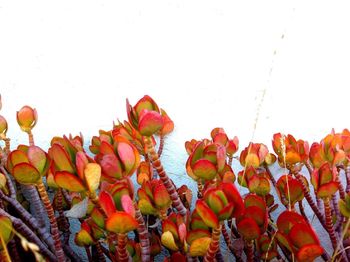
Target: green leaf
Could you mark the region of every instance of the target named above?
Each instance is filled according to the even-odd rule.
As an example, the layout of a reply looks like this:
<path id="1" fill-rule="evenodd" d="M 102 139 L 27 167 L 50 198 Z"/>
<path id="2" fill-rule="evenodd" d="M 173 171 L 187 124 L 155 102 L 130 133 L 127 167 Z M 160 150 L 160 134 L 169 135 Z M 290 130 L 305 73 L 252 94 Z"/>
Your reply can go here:
<path id="1" fill-rule="evenodd" d="M 215 214 L 203 200 L 197 200 L 196 205 L 196 210 L 206 225 L 212 228 L 217 228 L 219 227 L 219 223 L 218 219 Z"/>
<path id="2" fill-rule="evenodd" d="M 13 175 L 17 181 L 18 182 L 25 185 L 33 185 L 39 183 L 41 180 L 41 176 L 37 169 L 31 165 L 27 163 L 22 163 L 15 165 L 13 171 Z"/>
<path id="3" fill-rule="evenodd" d="M 13 227 L 11 219 L 6 216 L 4 216 L 0 215 L 0 236 L 6 245 L 12 238 L 13 236 L 13 230 L 12 232 Z M 0 243 L 0 251 L 3 249 L 2 242 L 1 240 Z"/>
<path id="4" fill-rule="evenodd" d="M 205 180 L 209 180 L 214 179 L 217 173 L 216 166 L 210 161 L 206 159 L 198 159 L 200 160 L 196 161 L 192 168 L 193 172 L 196 176 Z"/>
<path id="5" fill-rule="evenodd" d="M 59 144 L 55 143 L 56 144 L 53 144 L 49 150 L 49 154 L 50 156 L 53 160 L 58 171 L 66 171 L 70 173 L 74 173 L 75 171 L 74 167 L 68 154 L 65 150 L 63 146 Z"/>
<path id="6" fill-rule="evenodd" d="M 161 243 L 167 248 L 173 251 L 178 251 L 178 248 L 175 242 L 173 234 L 169 231 L 167 231 L 163 233 L 161 237 Z"/>

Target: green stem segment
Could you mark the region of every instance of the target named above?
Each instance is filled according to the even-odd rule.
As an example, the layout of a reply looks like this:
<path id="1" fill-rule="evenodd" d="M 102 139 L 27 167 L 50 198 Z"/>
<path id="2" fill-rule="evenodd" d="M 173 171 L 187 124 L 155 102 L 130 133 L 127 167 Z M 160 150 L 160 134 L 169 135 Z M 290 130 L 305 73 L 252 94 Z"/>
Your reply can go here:
<path id="1" fill-rule="evenodd" d="M 118 236 L 118 243 L 117 247 L 118 259 L 119 262 L 128 262 L 129 258 L 129 257 L 128 253 L 126 249 L 127 239 L 127 235 L 125 234 L 119 233 Z"/>
<path id="2" fill-rule="evenodd" d="M 50 200 L 44 185 L 41 181 L 37 186 L 39 194 L 42 200 L 48 215 L 49 220 L 51 225 L 51 231 L 53 238 L 55 247 L 55 251 L 57 258 L 58 262 L 64 262 L 65 260 L 65 255 L 63 250 L 59 232 L 56 219 L 54 213 Z"/>
<path id="3" fill-rule="evenodd" d="M 167 190 L 171 198 L 173 207 L 183 216 L 185 217 L 187 213 L 187 211 L 180 199 L 173 183 L 170 179 L 166 173 L 166 172 L 163 167 L 158 155 L 154 148 L 153 143 L 150 137 L 145 137 L 144 135 L 143 139 L 147 152 L 149 155 L 153 166 L 156 170 L 160 178 Z"/>
<path id="4" fill-rule="evenodd" d="M 215 256 L 219 249 L 219 243 L 221 231 L 221 226 L 220 224 L 218 228 L 214 228 L 212 232 L 212 240 L 210 243 L 209 248 L 207 251 L 203 261 L 206 262 L 211 262 L 215 261 Z"/>

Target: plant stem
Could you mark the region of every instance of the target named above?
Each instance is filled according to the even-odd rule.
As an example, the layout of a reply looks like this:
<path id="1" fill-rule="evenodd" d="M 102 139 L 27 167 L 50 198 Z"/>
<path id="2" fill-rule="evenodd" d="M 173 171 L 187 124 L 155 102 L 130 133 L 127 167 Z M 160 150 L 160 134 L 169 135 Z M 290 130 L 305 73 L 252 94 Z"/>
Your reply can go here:
<path id="1" fill-rule="evenodd" d="M 201 179 L 198 179 L 197 182 L 197 190 L 198 188 L 197 193 L 197 198 L 200 199 L 203 197 L 202 193 L 203 189 L 203 185 Z"/>
<path id="2" fill-rule="evenodd" d="M 277 184 L 275 179 L 272 174 L 271 171 L 266 163 L 264 163 L 264 167 L 266 171 L 266 173 L 267 173 L 269 177 L 271 182 L 276 190 L 277 190 L 277 188 L 276 184 Z"/>
<path id="3" fill-rule="evenodd" d="M 32 134 L 31 130 L 28 131 L 29 145 L 31 146 L 35 145 L 34 140 L 33 134 Z"/>
<path id="4" fill-rule="evenodd" d="M 327 230 L 326 224 L 325 223 L 324 218 L 322 214 L 316 205 L 311 196 L 309 192 L 309 191 L 304 183 L 303 179 L 302 179 L 300 174 L 297 172 L 293 174 L 296 178 L 302 185 L 303 192 L 306 199 L 313 211 L 319 220 L 322 226 Z"/>
<path id="5" fill-rule="evenodd" d="M 11 198 L 7 196 L 0 190 L 0 199 L 2 199 L 8 203 L 17 213 L 21 218 L 31 229 L 35 231 L 42 240 L 47 244 L 49 248 L 53 251 L 55 250 L 52 237 L 46 230 L 45 228 L 39 226 L 38 222 L 21 204 L 15 199 Z"/>
<path id="6" fill-rule="evenodd" d="M 102 249 L 101 243 L 98 240 L 96 243 L 96 248 L 98 256 L 98 258 L 99 262 L 104 262 L 106 261 L 104 253 Z"/>
<path id="7" fill-rule="evenodd" d="M 14 261 L 21 261 L 20 258 L 17 247 L 17 244 L 15 239 L 12 239 L 8 244 L 9 249 L 11 256 L 11 260 Z M 0 261 L 2 261 L 1 258 Z"/>
<path id="8" fill-rule="evenodd" d="M 211 262 L 215 261 L 215 257 L 217 252 L 219 249 L 219 243 L 221 232 L 221 223 L 218 228 L 214 228 L 212 232 L 212 240 L 207 251 L 205 256 L 203 260 L 205 262 Z"/>
<path id="9" fill-rule="evenodd" d="M 229 155 L 228 158 L 228 164 L 231 168 L 232 167 L 233 159 L 234 158 L 233 155 Z"/>
<path id="10" fill-rule="evenodd" d="M 330 199 L 328 198 L 326 198 L 322 201 L 324 201 L 324 206 L 326 222 L 327 231 L 329 234 L 331 240 L 332 246 L 334 251 L 337 250 L 338 244 L 338 240 L 333 226 L 331 212 Z M 342 253 L 340 257 L 342 261 L 347 261 L 344 256 Z"/>
<path id="11" fill-rule="evenodd" d="M 8 250 L 6 249 L 4 249 L 0 251 L 0 261 L 3 262 L 11 262 L 10 255 L 9 257 Z"/>
<path id="12" fill-rule="evenodd" d="M 136 202 L 134 202 L 135 214 L 135 218 L 139 224 L 137 229 L 138 233 L 139 240 L 141 248 L 141 261 L 145 262 L 149 262 L 150 260 L 150 254 L 151 252 L 150 247 L 150 243 L 148 235 L 148 231 L 145 225 L 145 221 L 144 220 L 141 212 L 138 207 Z"/>
<path id="13" fill-rule="evenodd" d="M 6 216 L 11 219 L 12 224 L 16 231 L 25 237 L 28 241 L 32 242 L 38 246 L 42 255 L 46 257 L 51 261 L 57 261 L 57 257 L 49 250 L 37 236 L 22 220 L 12 216 L 2 209 L 0 209 L 0 215 L 2 215 Z"/>
<path id="14" fill-rule="evenodd" d="M 173 207 L 176 208 L 179 213 L 184 217 L 186 216 L 187 212 L 187 211 L 180 199 L 174 185 L 170 179 L 167 175 L 166 172 L 163 167 L 158 155 L 155 150 L 153 143 L 150 137 L 145 137 L 144 135 L 143 139 L 146 149 L 146 153 L 148 153 L 150 157 L 152 165 L 156 170 L 160 178 L 167 190 L 171 198 Z"/>
<path id="15" fill-rule="evenodd" d="M 54 213 L 50 200 L 44 185 L 42 181 L 38 184 L 37 185 L 38 191 L 42 200 L 48 215 L 49 220 L 51 225 L 51 231 L 53 238 L 55 247 L 55 251 L 57 258 L 59 262 L 64 262 L 65 260 L 65 255 L 63 250 L 59 232 L 56 219 Z"/>
<path id="16" fill-rule="evenodd" d="M 118 257 L 118 261 L 123 262 L 128 262 L 129 258 L 129 255 L 126 249 L 127 239 L 127 235 L 125 234 L 119 233 L 118 235 L 117 233 L 118 241 L 117 249 Z"/>
<path id="17" fill-rule="evenodd" d="M 159 145 L 157 153 L 160 158 L 161 156 L 163 151 L 164 145 L 165 140 L 163 135 L 160 135 L 159 140 Z"/>
<path id="18" fill-rule="evenodd" d="M 46 228 L 45 221 L 46 220 L 44 220 L 46 216 L 40 197 L 36 188 L 32 185 L 22 185 L 21 183 L 22 192 L 23 190 L 25 197 L 27 194 L 27 199 L 30 203 L 31 204 L 33 209 L 34 209 L 34 212 L 31 212 L 35 215 L 34 216 L 38 221 L 39 226 L 43 228 Z"/>
<path id="19" fill-rule="evenodd" d="M 302 201 L 303 200 L 299 201 L 298 200 L 299 208 L 301 214 L 307 222 L 309 222 L 308 218 L 305 212 L 302 202 Z"/>
<path id="20" fill-rule="evenodd" d="M 230 236 L 227 231 L 225 224 L 223 224 L 222 227 L 221 232 L 224 238 L 226 244 L 231 253 L 235 256 L 237 262 L 243 262 L 242 258 L 241 257 L 239 253 L 238 255 L 237 249 L 236 251 L 232 243 Z"/>
<path id="21" fill-rule="evenodd" d="M 247 262 L 253 262 L 254 260 L 254 240 L 250 240 L 252 241 L 246 241 L 246 245 L 247 249 L 246 253 L 247 257 Z"/>
<path id="22" fill-rule="evenodd" d="M 92 258 L 90 250 L 91 249 L 87 246 L 85 246 L 85 251 L 87 255 L 88 261 L 88 262 L 92 262 Z"/>
<path id="23" fill-rule="evenodd" d="M 347 184 L 346 189 L 346 193 L 350 192 L 350 165 L 347 165 L 344 167 Z"/>

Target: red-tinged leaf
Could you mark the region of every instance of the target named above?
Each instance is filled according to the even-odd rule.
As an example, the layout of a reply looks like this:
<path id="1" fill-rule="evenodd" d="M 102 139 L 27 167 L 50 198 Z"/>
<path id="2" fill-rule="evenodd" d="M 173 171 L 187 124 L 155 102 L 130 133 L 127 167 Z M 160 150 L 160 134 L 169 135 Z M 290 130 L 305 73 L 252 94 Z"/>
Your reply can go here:
<path id="1" fill-rule="evenodd" d="M 206 225 L 212 228 L 217 228 L 219 227 L 219 223 L 218 219 L 215 214 L 203 200 L 197 200 L 196 205 L 196 210 Z"/>
<path id="2" fill-rule="evenodd" d="M 251 166 L 255 168 L 259 167 L 260 165 L 260 160 L 257 154 L 251 153 L 247 154 L 247 155 L 243 161 L 244 165 L 243 166 L 247 167 Z"/>
<path id="3" fill-rule="evenodd" d="M 92 235 L 94 239 L 101 239 L 106 237 L 105 232 L 105 231 L 96 225 L 92 223 L 91 224 L 91 235 Z"/>
<path id="4" fill-rule="evenodd" d="M 164 136 L 170 133 L 174 130 L 174 123 L 170 118 L 165 111 L 166 110 L 161 109 L 161 113 L 163 120 L 163 126 L 161 130 L 161 135 Z"/>
<path id="5" fill-rule="evenodd" d="M 194 229 L 196 230 L 191 230 L 187 235 L 187 236 L 186 240 L 189 245 L 196 239 L 198 239 L 204 237 L 211 237 L 211 233 L 207 230 L 201 229 Z"/>
<path id="6" fill-rule="evenodd" d="M 88 158 L 87 158 L 85 153 L 81 151 L 78 151 L 76 155 L 76 166 L 78 175 L 81 180 L 84 180 L 84 172 L 85 166 L 89 163 Z"/>
<path id="7" fill-rule="evenodd" d="M 310 244 L 312 245 L 307 245 L 300 248 L 296 256 L 298 261 L 303 262 L 313 261 L 318 257 L 322 255 L 324 251 L 322 247 L 320 245 L 314 244 Z"/>
<path id="8" fill-rule="evenodd" d="M 111 232 L 124 234 L 130 231 L 134 230 L 138 227 L 138 223 L 135 218 L 125 212 L 119 211 L 117 211 L 114 213 L 107 219 L 106 224 L 106 229 Z"/>
<path id="9" fill-rule="evenodd" d="M 13 176 L 15 177 L 16 181 L 22 184 L 27 185 L 31 185 L 36 184 L 41 181 L 41 176 L 37 169 L 31 165 L 27 163 L 21 163 L 14 166 L 13 171 Z"/>
<path id="10" fill-rule="evenodd" d="M 49 163 L 47 154 L 40 148 L 36 146 L 30 146 L 28 150 L 28 151 L 27 155 L 30 163 L 38 170 L 41 175 L 46 175 L 46 173 L 49 167 Z"/>
<path id="11" fill-rule="evenodd" d="M 237 228 L 240 234 L 247 240 L 254 240 L 258 238 L 261 233 L 260 230 L 259 226 L 257 224 L 254 219 L 250 218 L 244 218 L 238 223 L 237 224 Z"/>
<path id="12" fill-rule="evenodd" d="M 283 232 L 277 231 L 275 236 L 277 240 L 281 245 L 285 247 L 291 252 L 293 252 L 293 247 L 291 246 L 293 246 L 288 239 L 287 236 L 282 233 Z"/>
<path id="13" fill-rule="evenodd" d="M 53 160 L 58 171 L 66 171 L 70 173 L 74 173 L 76 171 L 75 170 L 72 163 L 70 157 L 69 159 L 68 153 L 67 153 L 62 145 L 56 143 L 54 144 L 53 144 L 49 150 L 49 154 L 50 156 Z"/>
<path id="14" fill-rule="evenodd" d="M 120 162 L 118 158 L 113 154 L 106 154 L 105 156 L 104 154 L 100 162 L 100 163 L 102 170 L 102 172 L 108 176 L 109 177 L 117 179 L 121 179 L 122 177 L 122 170 Z"/>
<path id="15" fill-rule="evenodd" d="M 223 221 L 230 218 L 232 214 L 232 212 L 234 208 L 234 204 L 232 203 L 228 203 L 218 214 L 218 219 L 221 221 Z"/>
<path id="16" fill-rule="evenodd" d="M 226 162 L 226 150 L 224 146 L 222 145 L 217 145 L 217 150 L 216 154 L 217 162 L 217 168 L 218 172 L 220 172 L 224 169 Z"/>
<path id="17" fill-rule="evenodd" d="M 179 238 L 177 227 L 175 223 L 168 219 L 162 221 L 162 232 L 166 232 L 167 231 L 171 232 L 172 236 L 173 235 L 175 240 L 177 241 Z"/>
<path id="18" fill-rule="evenodd" d="M 196 176 L 205 180 L 210 180 L 216 177 L 217 172 L 216 168 L 214 164 L 208 160 L 204 159 L 200 159 L 194 164 L 192 168 L 193 172 Z"/>
<path id="19" fill-rule="evenodd" d="M 120 158 L 126 172 L 126 173 L 131 175 L 136 169 L 135 166 L 137 167 L 140 164 L 138 163 L 137 162 L 137 158 L 136 154 L 138 154 L 138 152 L 134 150 L 134 148 L 129 143 L 123 142 L 119 142 L 121 143 L 117 143 L 117 150 L 119 157 Z"/>
<path id="20" fill-rule="evenodd" d="M 142 110 L 139 116 L 138 131 L 139 129 L 140 134 L 144 136 L 151 136 L 160 130 L 163 126 L 163 119 L 162 117 L 158 112 L 154 111 L 150 111 L 146 109 Z"/>
<path id="21" fill-rule="evenodd" d="M 221 198 L 216 194 L 215 189 L 214 189 L 207 192 L 205 193 L 204 198 L 205 201 L 208 205 L 212 211 L 214 211 L 216 215 L 223 209 L 225 205 Z"/>
<path id="22" fill-rule="evenodd" d="M 82 192 L 86 190 L 86 189 L 82 181 L 76 176 L 66 171 L 57 171 L 54 178 L 57 185 L 69 191 L 76 192 Z"/>
<path id="23" fill-rule="evenodd" d="M 105 191 L 101 191 L 99 195 L 99 203 L 102 209 L 109 218 L 116 210 L 116 208 L 112 197 L 109 193 Z"/>
<path id="24" fill-rule="evenodd" d="M 298 163 L 301 161 L 300 155 L 297 152 L 293 151 L 288 151 L 286 154 L 285 159 L 286 163 L 290 164 L 291 165 Z"/>
<path id="25" fill-rule="evenodd" d="M 0 252 L 3 248 L 2 243 L 3 242 L 6 244 L 12 239 L 13 235 L 13 227 L 11 219 L 6 216 L 4 216 L 0 215 Z"/>
<path id="26" fill-rule="evenodd" d="M 328 162 L 326 163 L 324 163 L 318 170 L 316 168 L 316 171 L 318 171 L 319 175 L 319 185 L 322 185 L 330 182 L 334 180 L 335 175 L 334 172 L 336 172 L 330 165 Z"/>
<path id="27" fill-rule="evenodd" d="M 202 140 L 201 142 L 197 142 L 194 146 L 193 152 L 192 153 L 189 158 L 190 166 L 193 166 L 195 162 L 201 158 L 203 154 L 204 148 L 204 143 Z"/>
<path id="28" fill-rule="evenodd" d="M 231 183 L 223 182 L 219 184 L 218 188 L 222 190 L 224 193 L 228 201 L 234 204 L 234 209 L 232 215 L 232 216 L 236 218 L 237 217 L 243 212 L 244 208 L 244 204 L 241 196 L 239 192 L 233 183 Z"/>
<path id="29" fill-rule="evenodd" d="M 84 173 L 84 178 L 86 183 L 88 187 L 90 192 L 95 192 L 98 188 L 100 183 L 101 173 L 101 168 L 99 164 L 95 163 L 89 163 L 85 166 Z"/>
<path id="30" fill-rule="evenodd" d="M 202 238 L 198 238 L 192 241 L 189 251 L 190 255 L 194 257 L 197 256 L 204 256 L 209 248 L 210 244 L 212 240 L 210 237 L 200 237 Z"/>
<path id="31" fill-rule="evenodd" d="M 310 158 L 310 162 L 311 161 L 314 168 L 319 168 L 325 161 L 324 155 L 323 155 L 321 151 L 322 149 L 319 143 L 313 143 L 311 146 L 309 154 Z"/>
<path id="32" fill-rule="evenodd" d="M 167 248 L 173 251 L 178 251 L 178 248 L 175 242 L 175 240 L 173 235 L 170 231 L 166 231 L 162 234 L 161 239 L 161 243 Z"/>
<path id="33" fill-rule="evenodd" d="M 105 219 L 103 214 L 96 206 L 92 211 L 90 215 L 95 224 L 99 226 L 99 227 L 103 229 L 105 226 Z"/>
<path id="34" fill-rule="evenodd" d="M 190 228 L 193 230 L 209 230 L 209 228 L 200 217 L 196 217 L 198 218 L 193 218 L 191 219 Z"/>
<path id="35" fill-rule="evenodd" d="M 349 218 L 350 216 L 350 208 L 347 206 L 345 201 L 341 199 L 340 198 L 338 205 L 339 205 L 339 209 L 341 213 L 344 217 Z"/>
<path id="36" fill-rule="evenodd" d="M 113 155 L 115 154 L 113 146 L 109 143 L 105 141 L 102 141 L 99 149 L 101 154 L 106 155 L 112 154 Z"/>
<path id="37" fill-rule="evenodd" d="M 128 194 L 123 194 L 121 198 L 121 204 L 124 211 L 134 217 L 135 217 L 135 210 L 134 205 L 132 200 Z"/>
<path id="38" fill-rule="evenodd" d="M 13 150 L 8 157 L 8 159 L 7 163 L 8 169 L 10 173 L 13 173 L 13 167 L 18 164 L 21 163 L 29 163 L 29 160 L 26 154 L 20 150 Z"/>
<path id="39" fill-rule="evenodd" d="M 299 224 L 301 223 L 294 225 L 291 229 L 289 233 L 289 238 L 295 247 L 300 248 L 304 246 L 304 245 L 315 244 L 319 244 L 319 241 L 315 233 L 311 227 L 310 225 L 304 224 Z"/>
<path id="40" fill-rule="evenodd" d="M 260 177 L 259 180 L 259 185 L 254 191 L 257 195 L 262 196 L 266 196 L 270 191 L 270 183 L 268 179 L 264 177 Z"/>
<path id="41" fill-rule="evenodd" d="M 255 221 L 259 227 L 265 230 L 265 228 L 267 224 L 267 219 L 268 219 L 266 210 L 262 210 L 262 209 L 256 206 L 250 206 L 246 208 L 245 213 L 245 217 L 249 217 L 255 220 Z"/>
<path id="42" fill-rule="evenodd" d="M 79 246 L 89 246 L 93 244 L 94 242 L 93 238 L 92 237 L 86 230 L 82 229 L 80 231 L 76 233 L 74 241 Z"/>
<path id="43" fill-rule="evenodd" d="M 289 234 L 290 231 L 292 227 L 296 224 L 301 223 L 305 224 L 307 223 L 301 215 L 295 212 L 291 211 L 284 211 L 284 212 L 280 214 L 277 220 L 277 226 L 280 231 L 285 234 Z"/>
<path id="44" fill-rule="evenodd" d="M 319 187 L 317 191 L 317 196 L 320 198 L 325 198 L 330 197 L 334 194 L 339 190 L 339 183 L 337 182 L 332 182 L 325 184 Z"/>
<path id="45" fill-rule="evenodd" d="M 185 223 L 180 223 L 178 227 L 179 236 L 181 244 L 182 242 L 183 244 L 187 236 L 187 229 Z"/>
<path id="46" fill-rule="evenodd" d="M 161 209 L 166 209 L 170 207 L 172 201 L 168 192 L 164 185 L 161 183 L 160 183 L 154 187 L 153 192 L 154 201 L 156 206 Z"/>
<path id="47" fill-rule="evenodd" d="M 181 252 L 175 252 L 177 253 L 173 253 L 171 256 L 170 261 L 173 262 L 185 262 L 187 261 L 186 256 L 180 253 Z"/>
<path id="48" fill-rule="evenodd" d="M 251 207 L 249 206 L 254 206 L 259 207 L 262 211 L 266 211 L 266 204 L 263 198 L 257 195 L 251 194 L 250 194 L 246 196 L 244 202 L 246 208 Z"/>
<path id="49" fill-rule="evenodd" d="M 157 215 L 157 211 L 153 206 L 149 200 L 145 199 L 140 199 L 138 203 L 138 206 L 140 210 L 143 215 Z"/>
<path id="50" fill-rule="evenodd" d="M 142 111 L 143 110 L 145 109 L 150 110 L 154 110 L 158 112 L 159 112 L 159 108 L 155 101 L 150 97 L 150 96 L 146 95 L 140 99 L 135 105 L 134 108 L 137 115 L 140 115 Z"/>

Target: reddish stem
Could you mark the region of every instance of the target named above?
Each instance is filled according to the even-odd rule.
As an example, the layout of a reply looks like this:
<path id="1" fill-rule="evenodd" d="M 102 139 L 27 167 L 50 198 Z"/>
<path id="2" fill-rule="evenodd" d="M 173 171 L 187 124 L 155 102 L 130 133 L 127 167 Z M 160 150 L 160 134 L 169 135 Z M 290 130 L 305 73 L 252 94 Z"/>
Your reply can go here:
<path id="1" fill-rule="evenodd" d="M 250 240 L 252 241 L 246 241 L 246 248 L 247 262 L 253 262 L 254 260 L 254 240 Z"/>
<path id="2" fill-rule="evenodd" d="M 99 261 L 100 262 L 104 262 L 106 261 L 104 253 L 102 249 L 101 243 L 98 240 L 96 243 L 96 248 Z"/>
<path id="3" fill-rule="evenodd" d="M 118 243 L 117 247 L 118 259 L 119 262 L 128 262 L 129 258 L 129 255 L 126 249 L 127 239 L 127 235 L 125 234 L 120 233 L 117 235 L 118 239 Z"/>
<path id="4" fill-rule="evenodd" d="M 150 247 L 150 243 L 148 233 L 148 231 L 145 225 L 145 222 L 143 218 L 142 214 L 139 209 L 135 201 L 134 205 L 135 211 L 135 218 L 139 224 L 137 229 L 140 243 L 141 249 L 141 260 L 144 262 L 149 262 L 150 260 L 150 254 L 151 252 Z"/>
<path id="5" fill-rule="evenodd" d="M 65 260 L 65 255 L 62 248 L 62 245 L 56 219 L 54 213 L 51 203 L 44 185 L 41 181 L 39 184 L 37 184 L 38 191 L 48 215 L 49 220 L 51 225 L 51 231 L 53 238 L 55 247 L 55 251 L 57 258 L 58 262 L 64 262 Z"/>
<path id="6" fill-rule="evenodd" d="M 220 224 L 218 228 L 213 229 L 212 234 L 212 240 L 210 243 L 209 247 L 203 260 L 205 262 L 211 262 L 215 261 L 215 257 L 217 252 L 219 249 L 219 243 L 221 231 L 221 226 Z"/>
<path id="7" fill-rule="evenodd" d="M 221 232 L 224 238 L 225 242 L 227 246 L 231 252 L 235 257 L 237 262 L 243 262 L 243 261 L 241 257 L 237 252 L 234 247 L 229 234 L 227 231 L 225 224 L 224 225 L 223 223 Z"/>
<path id="8" fill-rule="evenodd" d="M 161 156 L 163 151 L 164 145 L 165 140 L 163 135 L 160 135 L 159 144 L 158 150 L 157 153 L 160 158 Z"/>
<path id="9" fill-rule="evenodd" d="M 347 184 L 346 189 L 346 193 L 350 192 L 350 165 L 347 165 L 344 167 Z"/>
<path id="10" fill-rule="evenodd" d="M 180 199 L 177 192 L 175 187 L 171 180 L 166 173 L 166 172 L 163 167 L 158 155 L 155 150 L 153 143 L 150 137 L 145 137 L 144 135 L 143 139 L 146 147 L 146 151 L 149 155 L 153 166 L 156 170 L 160 178 L 167 190 L 171 198 L 173 207 L 177 209 L 177 210 L 181 215 L 185 217 L 187 213 L 187 211 Z"/>
<path id="11" fill-rule="evenodd" d="M 322 226 L 327 230 L 324 220 L 324 218 L 322 214 L 316 205 L 309 192 L 309 191 L 304 183 L 303 179 L 302 179 L 300 174 L 297 172 L 293 174 L 296 178 L 302 185 L 303 192 L 306 199 L 313 211 L 319 220 Z"/>

